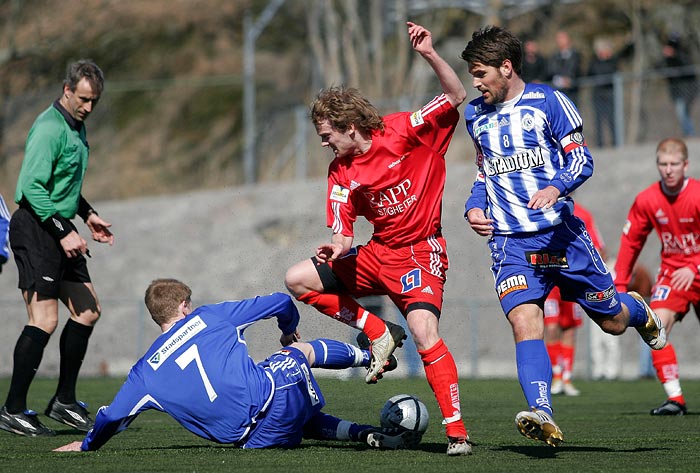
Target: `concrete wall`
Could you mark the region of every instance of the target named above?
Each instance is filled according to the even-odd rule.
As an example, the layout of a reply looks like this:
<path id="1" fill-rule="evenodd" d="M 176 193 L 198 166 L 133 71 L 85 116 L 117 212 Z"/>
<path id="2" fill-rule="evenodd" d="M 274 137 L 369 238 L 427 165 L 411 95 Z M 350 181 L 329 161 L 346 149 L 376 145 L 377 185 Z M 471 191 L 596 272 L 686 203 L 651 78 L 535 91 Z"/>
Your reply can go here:
<path id="1" fill-rule="evenodd" d="M 331 232 L 325 228 L 324 203 L 325 181 L 317 180 L 302 183 L 279 183 L 116 202 L 94 202 L 99 214 L 112 223 L 117 242 L 112 248 L 92 242 L 89 267 L 103 307 L 103 317 L 95 330 L 84 365 L 84 375 L 124 374 L 158 333 L 142 305 L 143 292 L 152 278 L 176 276 L 192 286 L 196 304 L 285 290 L 282 279 L 288 266 L 311 255 L 317 244 L 327 240 Z M 444 232 L 447 239 L 450 263 L 441 333 L 454 354 L 462 377 L 515 377 L 513 337 L 493 291 L 486 242 L 471 231 L 463 219 L 463 206 L 474 176 L 473 153 L 460 130 L 448 155 L 448 174 L 444 204 Z M 620 230 L 635 194 L 657 179 L 653 144 L 619 150 L 593 150 L 596 163 L 595 176 L 577 192 L 576 198 L 594 212 L 612 255 L 617 252 Z M 16 284 L 16 267 L 9 261 L 0 277 L 0 307 L 5 327 L 0 333 L 0 376 L 11 372 L 13 346 L 27 318 Z M 692 313 L 672 334 L 684 377 L 700 377 L 700 347 L 696 342 L 700 330 Z M 300 304 L 302 315 L 300 330 L 304 338 L 331 337 L 352 341 L 356 332 Z M 277 348 L 279 335 L 273 321 L 263 321 L 246 332 L 254 359 L 261 359 Z M 639 341 L 635 330 L 630 330 L 621 337 L 624 354 L 622 377 L 638 376 Z M 58 332 L 48 346 L 38 375 L 54 376 L 58 370 Z M 588 374 L 586 332 L 599 328 L 587 321 L 579 336 L 576 377 Z M 411 344 L 400 351 L 402 374 L 423 373 Z M 641 259 L 652 270 L 658 263 L 658 242 L 652 235 Z M 700 140 L 691 140 L 691 175 L 698 176 L 694 157 L 700 155 Z M 360 224 L 355 241 L 364 242 L 369 236 L 369 226 Z M 395 311 L 388 309 L 385 316 L 397 321 Z M 80 232 L 87 237 L 87 229 L 79 222 Z M 68 311 L 62 309 L 62 322 Z M 100 166 L 96 159 L 90 166 Z"/>

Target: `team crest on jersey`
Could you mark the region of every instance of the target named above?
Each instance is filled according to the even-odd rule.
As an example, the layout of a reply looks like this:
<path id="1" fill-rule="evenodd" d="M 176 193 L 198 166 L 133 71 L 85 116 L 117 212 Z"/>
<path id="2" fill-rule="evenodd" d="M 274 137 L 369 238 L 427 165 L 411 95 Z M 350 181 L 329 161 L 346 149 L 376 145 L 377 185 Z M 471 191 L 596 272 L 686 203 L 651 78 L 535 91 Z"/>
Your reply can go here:
<path id="1" fill-rule="evenodd" d="M 401 277 L 402 289 L 402 293 L 405 293 L 417 288 L 421 287 L 422 283 L 421 278 L 421 269 L 417 268 L 410 271 Z"/>
<path id="2" fill-rule="evenodd" d="M 348 189 L 336 184 L 334 184 L 331 190 L 330 195 L 330 200 L 336 201 L 347 204 L 350 190 Z"/>
<path id="3" fill-rule="evenodd" d="M 354 180 L 351 180 L 350 185 L 350 189 L 351 191 L 356 189 L 361 186 L 361 184 Z"/>
<path id="4" fill-rule="evenodd" d="M 410 121 L 412 126 L 415 127 L 424 124 L 424 120 L 423 117 L 422 112 L 420 109 L 419 111 L 413 112 L 410 116 Z"/>
<path id="5" fill-rule="evenodd" d="M 526 131 L 528 132 L 533 130 L 535 122 L 533 114 L 527 113 L 522 117 L 521 124 L 522 128 Z"/>

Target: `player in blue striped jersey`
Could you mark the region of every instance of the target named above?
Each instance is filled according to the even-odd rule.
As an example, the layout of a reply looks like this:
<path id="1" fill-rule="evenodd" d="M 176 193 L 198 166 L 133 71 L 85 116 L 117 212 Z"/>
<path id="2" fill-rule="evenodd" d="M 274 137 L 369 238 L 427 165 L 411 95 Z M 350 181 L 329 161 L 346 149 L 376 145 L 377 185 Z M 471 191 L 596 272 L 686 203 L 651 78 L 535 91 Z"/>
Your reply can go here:
<path id="1" fill-rule="evenodd" d="M 243 448 L 294 447 L 306 438 L 365 442 L 374 447 L 407 448 L 415 446 L 421 438 L 414 433 L 406 430 L 380 428 L 348 422 L 320 412 L 326 402 L 311 372 L 311 366 L 335 369 L 369 365 L 369 351 L 336 340 L 320 339 L 305 343 L 297 342 L 299 314 L 291 298 L 283 293 L 192 308 L 190 287 L 175 279 L 157 279 L 146 290 L 145 302 L 152 318 L 163 331 L 146 353 L 132 368 L 125 382 L 110 405 L 100 408 L 95 418 L 95 424 L 83 440 L 60 447 L 54 451 L 96 451 L 114 435 L 126 429 L 142 411 L 153 409 L 167 413 L 188 430 L 201 437 L 218 443 L 233 444 Z M 257 364 L 249 355 L 243 331 L 257 320 L 276 317 L 284 348 Z"/>
<path id="2" fill-rule="evenodd" d="M 495 287 L 503 310 L 511 324 L 516 344 L 516 360 L 519 380 L 530 410 L 517 413 L 516 423 L 521 433 L 527 437 L 555 446 L 563 441 L 563 434 L 552 418 L 551 391 L 551 365 L 544 342 L 543 302 L 554 285 L 559 285 L 563 299 L 577 302 L 605 332 L 619 335 L 632 325 L 652 348 L 659 349 L 665 345 L 665 331 L 659 319 L 637 293 L 618 293 L 608 270 L 594 246 L 583 222 L 573 215 L 573 202 L 570 195 L 593 174 L 593 160 L 584 140 L 582 120 L 573 102 L 563 93 L 543 84 L 527 84 L 521 79 L 522 49 L 520 41 L 504 28 L 490 26 L 475 32 L 462 54 L 472 76 L 472 84 L 482 95 L 469 103 L 465 110 L 466 126 L 476 148 L 478 173 L 465 207 L 465 217 L 476 234 L 489 238 Z"/>

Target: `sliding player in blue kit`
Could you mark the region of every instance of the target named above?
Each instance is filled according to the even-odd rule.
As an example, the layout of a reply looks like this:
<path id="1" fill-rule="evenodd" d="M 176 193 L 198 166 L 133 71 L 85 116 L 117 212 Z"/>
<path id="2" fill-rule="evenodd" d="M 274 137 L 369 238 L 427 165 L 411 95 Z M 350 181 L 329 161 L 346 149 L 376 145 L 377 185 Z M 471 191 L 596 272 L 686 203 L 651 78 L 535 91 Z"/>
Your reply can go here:
<path id="1" fill-rule="evenodd" d="M 54 451 L 91 451 L 99 449 L 113 436 L 127 428 L 142 411 L 154 409 L 167 413 L 188 430 L 201 437 L 218 443 L 233 444 L 242 448 L 295 447 L 305 438 L 364 442 L 373 447 L 394 449 L 415 447 L 421 439 L 418 435 L 404 429 L 387 429 L 348 422 L 321 412 L 325 402 L 318 385 L 311 372 L 311 367 L 336 369 L 369 365 L 369 351 L 336 340 L 320 339 L 305 343 L 297 342 L 299 314 L 290 296 L 280 293 L 192 308 L 190 287 L 175 279 L 157 279 L 146 289 L 145 302 L 154 322 L 160 326 L 163 333 L 131 370 L 125 382 L 110 405 L 100 408 L 95 418 L 95 424 L 83 440 L 70 443 Z M 257 364 L 249 355 L 243 331 L 255 321 L 275 317 L 282 334 L 279 341 L 286 347 Z"/>
<path id="2" fill-rule="evenodd" d="M 555 446 L 563 441 L 563 434 L 552 417 L 551 391 L 552 369 L 544 342 L 543 302 L 555 284 L 560 287 L 562 299 L 578 303 L 605 332 L 618 335 L 633 325 L 652 349 L 662 349 L 666 342 L 665 330 L 657 316 L 637 293 L 617 293 L 612 277 L 595 247 L 583 222 L 573 214 L 574 206 L 570 195 L 593 174 L 593 161 L 584 139 L 582 120 L 574 104 L 566 95 L 543 84 L 526 84 L 521 78 L 522 50 L 520 41 L 504 28 L 490 26 L 475 32 L 461 55 L 468 64 L 473 86 L 482 94 L 465 108 L 466 127 L 476 147 L 478 173 L 465 207 L 465 216 L 475 233 L 489 238 L 495 288 L 514 335 L 518 378 L 529 407 L 516 415 L 515 423 L 524 436 Z"/>

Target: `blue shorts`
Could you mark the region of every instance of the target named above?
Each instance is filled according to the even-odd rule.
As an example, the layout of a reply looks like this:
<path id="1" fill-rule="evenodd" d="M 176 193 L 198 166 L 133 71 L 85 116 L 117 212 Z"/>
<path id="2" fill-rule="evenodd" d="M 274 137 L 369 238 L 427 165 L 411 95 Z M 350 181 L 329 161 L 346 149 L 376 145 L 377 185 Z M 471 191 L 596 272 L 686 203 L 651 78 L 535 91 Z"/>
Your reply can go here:
<path id="1" fill-rule="evenodd" d="M 290 448 L 301 444 L 304 426 L 312 417 L 320 412 L 325 403 L 324 399 L 304 354 L 296 348 L 286 347 L 268 358 L 259 364 L 271 373 L 275 384 L 273 401 L 261 420 L 257 424 L 244 443 L 242 448 Z"/>
<path id="2" fill-rule="evenodd" d="M 560 287 L 562 299 L 578 303 L 591 318 L 614 316 L 621 311 L 620 300 L 610 272 L 595 248 L 582 220 L 575 216 L 570 216 L 557 226 L 539 232 L 508 235 L 494 235 L 489 242 L 495 286 L 503 310 L 506 315 L 516 306 L 526 303 L 534 303 L 541 305 L 555 284 Z"/>

